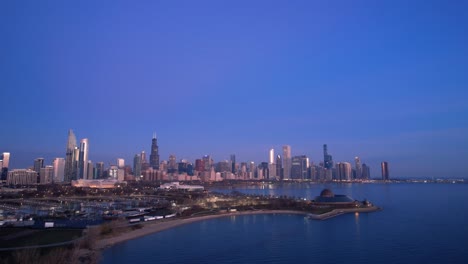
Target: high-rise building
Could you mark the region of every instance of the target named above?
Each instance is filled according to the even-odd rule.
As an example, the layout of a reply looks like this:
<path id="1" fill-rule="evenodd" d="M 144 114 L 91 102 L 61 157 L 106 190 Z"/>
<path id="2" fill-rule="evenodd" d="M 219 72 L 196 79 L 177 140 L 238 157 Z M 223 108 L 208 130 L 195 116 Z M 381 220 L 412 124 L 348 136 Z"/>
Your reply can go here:
<path id="1" fill-rule="evenodd" d="M 355 157 L 355 171 L 356 173 L 355 178 L 358 179 L 362 179 L 362 167 L 361 162 L 359 157 Z"/>
<path id="2" fill-rule="evenodd" d="M 323 171 L 325 175 L 325 180 L 330 181 L 333 179 L 333 163 L 332 154 L 331 156 L 328 152 L 327 145 L 325 144 L 323 145 L 324 159 L 324 164 L 323 166 L 325 170 Z"/>
<path id="3" fill-rule="evenodd" d="M 277 177 L 282 180 L 283 179 L 282 168 L 282 160 L 280 155 L 277 155 L 276 158 L 276 177 Z"/>
<path id="4" fill-rule="evenodd" d="M 291 167 L 291 179 L 299 179 L 303 180 L 308 178 L 308 158 L 304 155 L 300 155 L 302 156 L 295 156 L 292 158 Z"/>
<path id="5" fill-rule="evenodd" d="M 40 170 L 40 169 L 44 167 L 44 158 L 38 158 L 34 160 L 34 163 L 33 170 L 37 172 L 39 176 Z"/>
<path id="6" fill-rule="evenodd" d="M 176 159 L 176 156 L 172 154 L 169 157 L 167 172 L 170 173 L 176 173 L 178 171 L 178 167 Z"/>
<path id="7" fill-rule="evenodd" d="M 268 164 L 268 179 L 272 180 L 277 179 L 276 170 L 276 164 L 272 163 L 274 164 Z"/>
<path id="8" fill-rule="evenodd" d="M 270 149 L 269 154 L 269 164 L 274 164 L 275 162 L 274 149 L 272 149 L 274 148 Z"/>
<path id="9" fill-rule="evenodd" d="M 97 162 L 95 168 L 96 173 L 93 178 L 98 179 L 103 179 L 104 177 L 104 162 Z"/>
<path id="10" fill-rule="evenodd" d="M 87 172 L 85 180 L 86 179 L 92 179 L 94 178 L 93 174 L 94 170 L 94 166 L 92 162 L 92 161 L 89 160 L 87 163 L 87 170 L 86 170 Z"/>
<path id="11" fill-rule="evenodd" d="M 153 134 L 151 149 L 150 158 L 150 165 L 153 169 L 158 170 L 159 168 L 159 151 L 157 143 L 156 133 Z"/>
<path id="12" fill-rule="evenodd" d="M 88 138 L 83 138 L 85 139 L 81 139 L 80 143 L 78 169 L 79 167 L 79 179 L 88 179 L 88 159 L 89 151 Z"/>
<path id="13" fill-rule="evenodd" d="M 168 166 L 168 165 L 167 161 L 164 160 L 160 162 L 159 171 L 163 172 L 167 172 Z M 151 169 L 153 168 L 151 167 L 150 167 Z"/>
<path id="14" fill-rule="evenodd" d="M 72 173 L 73 178 L 71 179 L 75 180 L 78 179 L 79 175 L 80 168 L 79 163 L 80 151 L 79 147 L 75 147 L 73 151 L 73 175 Z"/>
<path id="15" fill-rule="evenodd" d="M 318 175 L 319 167 L 314 165 L 312 162 L 309 167 L 309 176 L 312 181 L 318 181 L 319 179 Z"/>
<path id="16" fill-rule="evenodd" d="M 261 162 L 261 163 L 258 167 L 258 178 L 261 179 L 270 179 L 269 164 L 268 162 Z"/>
<path id="17" fill-rule="evenodd" d="M 213 164 L 213 160 L 211 159 L 210 155 L 206 155 L 201 159 L 203 159 L 205 168 L 205 171 L 211 171 L 211 168 Z"/>
<path id="18" fill-rule="evenodd" d="M 291 179 L 291 147 L 288 145 L 284 145 L 283 148 L 283 179 Z"/>
<path id="19" fill-rule="evenodd" d="M 205 170 L 205 168 L 204 161 L 202 159 L 196 159 L 195 162 L 195 171 L 202 172 L 206 171 Z"/>
<path id="20" fill-rule="evenodd" d="M 192 176 L 194 176 L 194 167 L 192 163 L 188 163 L 187 166 L 187 175 Z"/>
<path id="21" fill-rule="evenodd" d="M 55 158 L 53 161 L 53 181 L 56 182 L 62 182 L 64 181 L 65 165 L 65 159 L 63 158 Z"/>
<path id="22" fill-rule="evenodd" d="M 249 176 L 248 178 L 250 179 L 254 179 L 256 176 L 256 166 L 254 161 L 251 161 L 249 164 L 249 168 L 248 172 Z"/>
<path id="23" fill-rule="evenodd" d="M 388 162 L 385 161 L 381 163 L 382 179 L 383 180 L 389 180 L 389 171 Z"/>
<path id="24" fill-rule="evenodd" d="M 370 179 L 370 167 L 368 166 L 364 163 L 362 166 L 362 179 L 366 179 L 364 180 Z"/>
<path id="25" fill-rule="evenodd" d="M 352 177 L 352 167 L 350 163 L 346 162 L 340 162 L 336 164 L 336 179 L 340 181 L 351 181 Z"/>
<path id="26" fill-rule="evenodd" d="M 215 172 L 231 172 L 232 170 L 232 163 L 230 161 L 224 160 L 226 161 L 221 161 L 217 163 L 215 168 Z"/>
<path id="27" fill-rule="evenodd" d="M 327 169 L 331 169 L 333 168 L 333 164 L 332 155 L 331 155 L 328 153 L 327 144 L 325 144 L 323 145 L 324 161 L 324 167 Z"/>
<path id="28" fill-rule="evenodd" d="M 10 153 L 8 152 L 3 152 L 1 160 L 3 161 L 2 164 L 3 162 L 2 168 L 9 168 Z"/>
<path id="29" fill-rule="evenodd" d="M 230 156 L 231 166 L 231 173 L 236 173 L 236 158 L 235 154 L 231 154 Z"/>
<path id="30" fill-rule="evenodd" d="M 145 151 L 141 151 L 140 155 L 141 161 L 140 160 L 141 167 L 141 171 L 148 170 L 146 169 L 150 168 L 150 164 L 148 162 L 146 158 L 146 154 Z"/>
<path id="31" fill-rule="evenodd" d="M 40 183 L 43 184 L 47 184 L 52 183 L 53 179 L 54 172 L 53 170 L 53 166 L 49 166 L 49 165 L 40 169 L 40 174 L 39 172 L 40 179 Z"/>
<path id="32" fill-rule="evenodd" d="M 109 179 L 117 180 L 118 178 L 118 170 L 119 170 L 117 166 L 113 165 L 112 164 L 109 168 L 108 173 Z"/>
<path id="33" fill-rule="evenodd" d="M 9 174 L 8 175 L 8 170 L 10 157 L 10 153 L 6 152 L 2 152 L 4 153 L 0 155 L 1 166 L 0 167 L 0 178 L 2 181 L 6 181 Z"/>
<path id="34" fill-rule="evenodd" d="M 137 180 L 138 179 L 139 179 L 142 174 L 141 171 L 142 159 L 140 155 L 136 154 L 134 157 L 133 166 L 133 173 Z"/>
<path id="35" fill-rule="evenodd" d="M 76 179 L 76 165 L 74 161 L 76 160 L 76 157 L 74 157 L 76 146 L 77 148 L 76 138 L 72 130 L 70 129 L 68 133 L 67 148 L 66 148 L 65 169 L 64 181 L 69 182 L 72 180 Z"/>
<path id="36" fill-rule="evenodd" d="M 125 167 L 125 160 L 121 158 L 118 158 L 117 160 L 117 164 L 118 168 L 122 169 L 123 168 Z"/>

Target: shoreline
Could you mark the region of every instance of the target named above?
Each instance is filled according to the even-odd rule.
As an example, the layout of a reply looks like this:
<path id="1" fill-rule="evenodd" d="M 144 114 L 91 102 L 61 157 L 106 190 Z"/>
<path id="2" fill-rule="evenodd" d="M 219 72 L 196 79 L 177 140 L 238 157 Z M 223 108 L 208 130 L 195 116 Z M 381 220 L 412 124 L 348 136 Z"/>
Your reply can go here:
<path id="1" fill-rule="evenodd" d="M 152 223 L 144 224 L 142 228 L 121 234 L 113 237 L 101 239 L 97 241 L 94 249 L 101 250 L 114 246 L 116 244 L 124 242 L 148 235 L 156 233 L 180 226 L 196 222 L 225 217 L 234 216 L 248 215 L 261 214 L 300 214 L 307 215 L 307 212 L 288 210 L 261 210 L 257 211 L 246 211 L 236 212 L 222 213 L 210 215 L 190 217 L 191 218 L 176 219 L 164 222 L 156 222 Z"/>
<path id="2" fill-rule="evenodd" d="M 286 210 L 269 210 L 247 211 L 223 213 L 180 219 L 176 219 L 165 222 L 159 222 L 144 224 L 142 228 L 134 230 L 129 232 L 123 233 L 113 237 L 97 240 L 93 250 L 101 251 L 117 244 L 170 229 L 175 227 L 200 221 L 232 216 L 252 215 L 261 214 L 300 214 L 306 216 L 310 219 L 317 220 L 324 220 L 347 213 L 357 213 L 361 212 L 365 213 L 379 211 L 382 209 L 378 207 L 371 207 L 367 208 L 335 209 L 329 212 L 323 214 L 317 215 L 302 211 Z"/>

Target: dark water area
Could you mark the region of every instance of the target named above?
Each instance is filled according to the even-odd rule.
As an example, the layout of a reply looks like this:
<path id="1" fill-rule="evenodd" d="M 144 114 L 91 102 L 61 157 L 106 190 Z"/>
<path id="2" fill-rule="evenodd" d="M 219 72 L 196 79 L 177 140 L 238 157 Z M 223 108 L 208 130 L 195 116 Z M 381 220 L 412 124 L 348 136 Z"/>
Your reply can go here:
<path id="1" fill-rule="evenodd" d="M 366 214 L 346 214 L 323 221 L 309 220 L 300 215 L 255 215 L 233 216 L 192 223 L 130 241 L 119 244 L 105 251 L 101 263 L 107 264 L 124 263 L 206 263 L 211 264 L 238 263 L 468 263 L 468 185 L 463 184 L 312 184 L 293 184 L 257 186 L 234 189 L 239 192 L 272 195 L 283 195 L 301 197 L 311 199 L 319 194 L 323 188 L 329 188 L 336 194 L 346 194 L 358 200 L 367 199 L 379 206 L 384 207 L 382 211 Z M 229 192 L 233 189 L 220 189 L 218 191 Z"/>

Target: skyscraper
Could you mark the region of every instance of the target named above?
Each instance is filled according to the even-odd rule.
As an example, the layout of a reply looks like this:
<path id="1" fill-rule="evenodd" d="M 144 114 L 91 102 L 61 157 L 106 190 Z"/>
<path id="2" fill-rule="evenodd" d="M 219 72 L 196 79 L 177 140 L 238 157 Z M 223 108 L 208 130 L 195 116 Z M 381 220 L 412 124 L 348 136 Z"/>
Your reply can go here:
<path id="1" fill-rule="evenodd" d="M 140 163 L 141 165 L 141 171 L 142 171 L 146 170 L 150 168 L 150 164 L 148 162 L 146 158 L 146 154 L 145 151 L 141 151 L 140 157 L 141 161 Z"/>
<path id="2" fill-rule="evenodd" d="M 340 162 L 336 164 L 336 178 L 340 181 L 351 181 L 352 177 L 352 167 L 350 163 L 346 162 Z"/>
<path id="3" fill-rule="evenodd" d="M 33 170 L 37 172 L 39 176 L 40 170 L 40 169 L 44 167 L 44 158 L 38 158 L 34 160 L 34 163 Z"/>
<path id="4" fill-rule="evenodd" d="M 333 167 L 333 163 L 332 156 L 329 154 L 328 153 L 327 145 L 325 144 L 323 145 L 324 161 L 324 167 L 327 169 L 332 169 Z"/>
<path id="5" fill-rule="evenodd" d="M 39 172 L 40 178 L 40 183 L 43 184 L 47 184 L 52 183 L 53 179 L 53 166 L 45 166 L 47 167 L 40 168 L 40 174 Z"/>
<path id="6" fill-rule="evenodd" d="M 78 179 L 79 175 L 79 163 L 80 151 L 79 147 L 75 147 L 73 151 L 73 175 L 72 173 L 73 178 L 71 179 L 75 180 Z"/>
<path id="7" fill-rule="evenodd" d="M 176 159 L 176 156 L 172 154 L 169 156 L 168 167 L 167 172 L 170 173 L 176 173 L 178 171 L 178 167 Z"/>
<path id="8" fill-rule="evenodd" d="M 96 175 L 92 178 L 100 179 L 104 178 L 104 162 L 97 162 L 96 165 Z"/>
<path id="9" fill-rule="evenodd" d="M 134 157 L 133 166 L 133 173 L 137 180 L 139 179 L 142 174 L 141 171 L 142 159 L 140 155 L 136 154 Z"/>
<path id="10" fill-rule="evenodd" d="M 10 157 L 10 153 L 4 151 L 0 158 L 2 166 L 1 164 L 0 168 L 1 180 L 3 181 L 7 180 L 8 173 L 9 161 Z"/>
<path id="11" fill-rule="evenodd" d="M 53 162 L 53 170 L 54 174 L 53 179 L 54 182 L 63 182 L 64 180 L 65 158 L 55 158 Z"/>
<path id="12" fill-rule="evenodd" d="M 122 169 L 123 168 L 125 167 L 125 160 L 121 158 L 118 158 L 117 160 L 117 164 L 118 168 Z"/>
<path id="13" fill-rule="evenodd" d="M 9 152 L 3 152 L 1 160 L 3 160 L 3 165 L 2 165 L 3 167 L 1 168 L 9 168 L 9 164 L 10 154 Z"/>
<path id="14" fill-rule="evenodd" d="M 284 145 L 283 148 L 283 179 L 290 179 L 291 177 L 291 147 L 288 145 Z"/>
<path id="15" fill-rule="evenodd" d="M 210 171 L 213 163 L 213 161 L 210 156 L 211 155 L 204 155 L 202 159 L 204 163 L 205 169 L 205 171 Z"/>
<path id="16" fill-rule="evenodd" d="M 362 179 L 362 167 L 361 162 L 359 157 L 355 157 L 355 167 L 356 175 L 356 179 Z"/>
<path id="17" fill-rule="evenodd" d="M 254 161 L 251 161 L 249 164 L 249 168 L 248 172 L 249 176 L 249 179 L 254 179 L 256 174 L 256 166 Z"/>
<path id="18" fill-rule="evenodd" d="M 282 170 L 282 160 L 280 155 L 277 155 L 276 158 L 276 177 L 282 180 L 283 179 Z"/>
<path id="19" fill-rule="evenodd" d="M 231 154 L 230 156 L 231 166 L 231 173 L 236 173 L 236 158 L 235 154 Z"/>
<path id="20" fill-rule="evenodd" d="M 291 167 L 291 179 L 299 179 L 303 180 L 308 178 L 308 158 L 304 155 L 300 155 L 302 156 L 295 156 L 292 158 Z"/>
<path id="21" fill-rule="evenodd" d="M 370 179 L 370 167 L 368 166 L 364 163 L 362 166 L 362 179 Z"/>
<path id="22" fill-rule="evenodd" d="M 258 167 L 258 178 L 261 179 L 271 179 L 271 176 L 269 170 L 269 163 L 267 162 L 262 162 Z"/>
<path id="23" fill-rule="evenodd" d="M 230 161 L 226 160 L 222 161 L 219 161 L 219 162 L 215 164 L 215 172 L 231 172 L 232 170 L 232 163 Z"/>
<path id="24" fill-rule="evenodd" d="M 153 169 L 158 170 L 159 168 L 159 154 L 157 142 L 156 133 L 154 133 L 153 136 L 151 148 L 150 159 L 150 165 Z"/>
<path id="25" fill-rule="evenodd" d="M 68 133 L 67 147 L 66 149 L 65 168 L 64 181 L 69 182 L 74 179 L 76 179 L 76 164 L 74 163 L 75 157 L 74 157 L 76 145 L 76 138 L 72 130 L 70 129 Z"/>
<path id="26" fill-rule="evenodd" d="M 385 161 L 381 163 L 382 179 L 383 180 L 389 180 L 389 171 L 388 162 Z"/>
<path id="27" fill-rule="evenodd" d="M 85 138 L 80 141 L 79 158 L 78 164 L 79 170 L 79 179 L 88 179 L 88 161 L 89 149 L 88 140 L 89 139 Z"/>
<path id="28" fill-rule="evenodd" d="M 274 149 L 272 149 L 274 148 L 270 149 L 269 154 L 269 164 L 274 164 L 275 162 Z"/>
<path id="29" fill-rule="evenodd" d="M 87 165 L 86 174 L 86 178 L 84 179 L 93 179 L 94 166 L 91 160 L 88 160 L 87 164 L 86 167 Z"/>

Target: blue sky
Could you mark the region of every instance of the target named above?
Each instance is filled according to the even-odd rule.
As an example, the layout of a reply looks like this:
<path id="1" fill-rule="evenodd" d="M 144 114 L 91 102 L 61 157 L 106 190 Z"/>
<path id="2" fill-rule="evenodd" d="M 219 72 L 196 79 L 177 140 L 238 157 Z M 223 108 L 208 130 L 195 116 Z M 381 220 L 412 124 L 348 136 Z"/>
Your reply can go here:
<path id="1" fill-rule="evenodd" d="M 48 164 L 55 157 L 64 157 L 68 128 L 73 128 L 78 138 L 90 138 L 90 160 L 112 162 L 119 156 L 129 160 L 142 149 L 149 153 L 153 130 L 157 132 L 162 160 L 171 154 L 192 160 L 209 153 L 217 160 L 227 159 L 233 152 L 239 161 L 267 161 L 269 148 L 274 147 L 279 152 L 284 144 L 291 145 L 293 155 L 306 154 L 316 163 L 322 160 L 322 144 L 327 143 L 335 161 L 352 161 L 355 155 L 371 166 L 372 177 L 380 176 L 379 163 L 384 160 L 390 162 L 391 177 L 465 177 L 468 170 L 468 19 L 465 13 L 468 5 L 465 1 L 67 1 L 0 1 L 0 81 L 2 114 L 2 128 L 0 132 L 0 151 L 11 151 L 11 165 L 16 168 L 31 166 L 34 158 L 45 157 Z"/>

